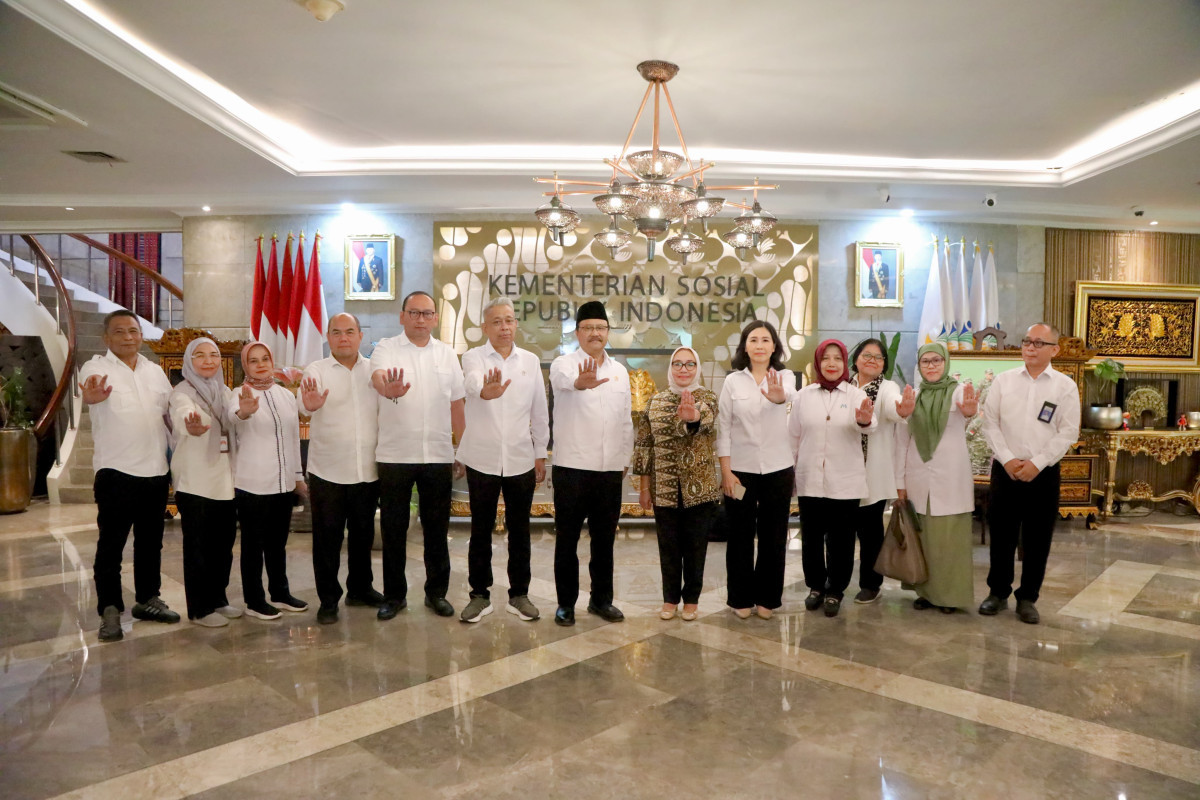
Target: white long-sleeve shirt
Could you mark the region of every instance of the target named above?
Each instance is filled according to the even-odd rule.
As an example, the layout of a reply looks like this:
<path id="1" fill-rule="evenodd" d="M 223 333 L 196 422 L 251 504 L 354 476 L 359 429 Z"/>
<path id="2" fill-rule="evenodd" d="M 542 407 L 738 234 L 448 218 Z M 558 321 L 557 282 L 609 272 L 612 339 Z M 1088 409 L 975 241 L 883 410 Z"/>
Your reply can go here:
<path id="1" fill-rule="evenodd" d="M 477 471 L 492 475 L 508 476 L 524 474 L 534 468 L 536 459 L 545 459 L 549 437 L 549 425 L 545 384 L 539 360 L 532 352 L 514 346 L 506 359 L 489 343 L 467 351 L 462 358 L 466 399 L 465 407 L 466 429 L 456 455 L 459 461 Z M 502 381 L 512 381 L 500 397 L 485 401 L 480 395 L 486 374 L 493 369 L 501 369 Z"/>
<path id="2" fill-rule="evenodd" d="M 923 462 L 907 424 L 896 426 L 896 453 L 894 474 L 897 488 L 905 490 L 917 513 L 941 516 L 972 512 L 974 508 L 974 482 L 966 438 L 967 420 L 958 409 L 958 404 L 962 402 L 964 387 L 961 383 L 954 391 L 947 425 L 929 462 Z M 874 437 L 870 444 L 872 448 L 879 437 Z"/>
<path id="3" fill-rule="evenodd" d="M 982 431 L 992 450 L 994 459 L 1002 465 L 1015 458 L 1029 460 L 1040 470 L 1059 462 L 1080 436 L 1080 404 L 1077 385 L 1072 379 L 1048 366 L 1036 379 L 1031 378 L 1025 366 L 999 374 L 995 377 L 983 408 L 984 420 Z"/>
<path id="4" fill-rule="evenodd" d="M 896 404 L 902 397 L 901 389 L 893 381 L 883 380 L 880 384 L 875 402 L 875 415 L 878 422 L 878 429 L 869 439 L 866 463 L 868 486 L 868 493 L 861 505 L 871 505 L 882 500 L 897 498 L 894 466 L 895 440 L 898 428 L 907 423 L 896 410 Z"/>
<path id="5" fill-rule="evenodd" d="M 318 393 L 328 390 L 329 394 L 321 408 L 311 413 L 307 467 L 309 473 L 333 483 L 342 484 L 368 483 L 377 480 L 376 454 L 378 433 L 378 394 L 371 384 L 372 362 L 360 356 L 349 370 L 332 357 L 313 362 L 304 370 L 304 378 L 316 380 Z"/>
<path id="6" fill-rule="evenodd" d="M 170 393 L 169 412 L 175 434 L 176 444 L 171 460 L 171 472 L 175 491 L 215 500 L 232 500 L 234 496 L 231 454 L 228 447 L 224 453 L 221 447 L 221 419 L 213 419 L 213 413 L 224 419 L 226 431 L 231 440 L 227 443 L 232 447 L 235 423 L 232 416 L 238 405 L 232 390 L 227 390 L 220 408 L 208 409 L 187 383 L 181 383 Z M 188 434 L 185 419 L 192 413 L 198 414 L 202 425 L 208 426 L 209 430 L 199 436 Z"/>
<path id="7" fill-rule="evenodd" d="M 396 336 L 380 341 L 371 355 L 371 371 L 404 369 L 404 382 L 412 385 L 407 393 L 395 401 L 380 397 L 378 401 L 378 438 L 376 457 L 377 462 L 417 464 L 451 463 L 455 460 L 451 421 L 451 403 L 465 397 L 462 371 L 453 348 L 433 337 L 422 347 L 414 345 L 403 332 Z"/>
<path id="8" fill-rule="evenodd" d="M 718 406 L 718 419 L 716 450 L 718 457 L 730 457 L 730 470 L 754 474 L 766 474 L 782 470 L 794 465 L 795 457 L 792 440 L 788 433 L 787 401 L 794 401 L 797 395 L 794 373 L 785 369 L 779 373 L 785 394 L 785 403 L 777 404 L 767 399 L 763 393 L 767 381 L 757 382 L 748 368 L 727 375 L 723 383 Z"/>
<path id="9" fill-rule="evenodd" d="M 167 429 L 164 421 L 172 388 L 165 373 L 160 367 L 139 354 L 132 370 L 109 350 L 104 356 L 94 356 L 80 368 L 79 380 L 81 384 L 93 376 L 105 376 L 112 390 L 107 399 L 89 406 L 94 442 L 93 469 L 97 471 L 108 468 L 136 477 L 155 477 L 167 474 Z"/>
<path id="10" fill-rule="evenodd" d="M 265 391 L 251 388 L 251 393 L 260 401 L 257 411 L 245 420 L 234 418 L 237 445 L 234 463 L 234 488 L 254 494 L 262 495 L 279 494 L 294 491 L 297 482 L 303 479 L 300 451 L 298 406 L 295 396 L 282 386 L 275 385 Z M 236 412 L 238 402 L 236 392 L 231 401 Z"/>
<path id="11" fill-rule="evenodd" d="M 550 370 L 551 385 L 554 393 L 554 465 L 591 471 L 622 471 L 631 465 L 634 441 L 629 377 L 625 367 L 607 354 L 597 370 L 597 378 L 608 381 L 593 389 L 579 390 L 574 387 L 580 365 L 590 356 L 581 349 L 558 357 L 552 362 Z"/>
<path id="12" fill-rule="evenodd" d="M 787 427 L 791 434 L 799 437 L 795 487 L 797 496 L 818 497 L 836 499 L 862 499 L 868 496 L 867 471 L 861 448 L 861 434 L 872 435 L 871 445 L 875 442 L 874 432 L 878 429 L 877 416 L 874 412 L 869 426 L 860 426 L 856 419 L 856 411 L 867 396 L 864 391 L 844 381 L 832 391 L 827 391 L 818 384 L 811 384 L 800 391 L 792 405 Z"/>

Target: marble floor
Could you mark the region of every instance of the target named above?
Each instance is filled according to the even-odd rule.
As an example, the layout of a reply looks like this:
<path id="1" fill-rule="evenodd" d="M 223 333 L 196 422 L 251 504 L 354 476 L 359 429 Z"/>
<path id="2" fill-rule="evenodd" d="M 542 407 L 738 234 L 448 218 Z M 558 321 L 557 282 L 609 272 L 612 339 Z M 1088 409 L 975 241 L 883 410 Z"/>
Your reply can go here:
<path id="1" fill-rule="evenodd" d="M 724 544 L 711 544 L 699 621 L 659 621 L 660 583 L 653 528 L 629 527 L 616 542 L 616 594 L 628 620 L 609 625 L 579 609 L 575 628 L 553 625 L 552 534 L 545 526 L 534 531 L 532 596 L 545 616 L 533 624 L 499 611 L 475 626 L 437 617 L 421 606 L 421 545 L 409 542 L 410 607 L 391 622 L 378 623 L 371 608 L 343 608 L 337 625 L 317 626 L 312 611 L 269 622 L 243 618 L 222 629 L 125 621 L 125 641 L 98 645 L 90 567 L 95 547 L 94 506 L 42 506 L 0 519 L 0 796 L 7 798 L 345 797 L 476 798 L 1148 798 L 1200 798 L 1200 620 L 1200 521 L 1163 513 L 1087 531 L 1080 521 L 1060 523 L 1041 601 L 1042 625 L 1023 625 L 1010 611 L 995 618 L 914 611 L 911 594 L 887 580 L 880 603 L 846 606 L 835 620 L 804 611 L 798 541 L 789 553 L 785 607 L 771 621 L 735 619 L 724 607 Z M 183 612 L 180 530 L 171 522 L 165 538 L 163 597 Z M 308 535 L 296 534 L 288 545 L 293 592 L 315 605 Z M 460 608 L 466 597 L 466 527 L 453 528 L 451 601 Z M 987 550 L 976 547 L 976 598 L 986 596 Z M 504 540 L 496 538 L 497 596 L 504 598 Z M 235 573 L 230 597 L 241 600 Z"/>

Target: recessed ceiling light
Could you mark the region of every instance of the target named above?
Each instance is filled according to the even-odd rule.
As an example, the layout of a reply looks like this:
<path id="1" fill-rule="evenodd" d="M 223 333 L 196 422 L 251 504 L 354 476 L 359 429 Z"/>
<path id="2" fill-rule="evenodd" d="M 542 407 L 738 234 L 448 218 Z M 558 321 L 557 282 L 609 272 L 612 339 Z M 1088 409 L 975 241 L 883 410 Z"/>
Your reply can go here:
<path id="1" fill-rule="evenodd" d="M 205 205 L 201 207 L 204 212 L 208 212 L 211 211 L 211 207 L 209 205 Z"/>
<path id="2" fill-rule="evenodd" d="M 68 211 L 74 211 L 74 208 L 72 207 L 65 207 L 65 210 Z"/>
<path id="3" fill-rule="evenodd" d="M 1148 223 L 1152 226 L 1158 225 L 1159 224 L 1157 220 L 1153 220 Z"/>
<path id="4" fill-rule="evenodd" d="M 915 213 L 913 209 L 909 208 L 905 208 L 900 211 L 901 216 L 906 217 L 912 217 Z"/>
<path id="5" fill-rule="evenodd" d="M 354 204 L 350 202 L 344 202 L 340 204 L 340 208 L 343 212 L 347 212 L 354 209 Z"/>

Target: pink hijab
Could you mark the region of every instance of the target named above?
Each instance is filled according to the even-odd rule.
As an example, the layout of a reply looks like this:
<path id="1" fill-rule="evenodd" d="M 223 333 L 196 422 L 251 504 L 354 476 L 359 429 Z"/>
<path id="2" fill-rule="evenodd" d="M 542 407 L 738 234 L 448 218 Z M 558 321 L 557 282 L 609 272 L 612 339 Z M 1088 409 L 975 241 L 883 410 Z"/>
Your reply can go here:
<path id="1" fill-rule="evenodd" d="M 274 357 L 269 346 L 260 341 L 254 341 L 245 345 L 242 349 L 240 358 L 244 374 L 244 383 L 260 391 L 266 391 L 275 385 L 274 374 L 274 370 L 269 378 L 258 379 L 251 377 L 248 365 L 248 358 L 250 350 L 255 347 L 261 347 L 265 349 L 272 360 L 272 367 L 274 364 Z"/>

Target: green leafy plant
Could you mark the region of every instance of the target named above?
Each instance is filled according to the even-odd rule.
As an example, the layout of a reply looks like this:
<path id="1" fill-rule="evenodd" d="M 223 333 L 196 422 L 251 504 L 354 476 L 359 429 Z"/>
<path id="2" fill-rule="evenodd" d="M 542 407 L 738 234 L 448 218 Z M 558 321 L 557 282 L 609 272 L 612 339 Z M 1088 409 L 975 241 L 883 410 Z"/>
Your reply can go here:
<path id="1" fill-rule="evenodd" d="M 0 376 L 0 427 L 29 428 L 32 424 L 29 413 L 29 407 L 25 397 L 25 387 L 26 383 L 22 369 L 18 367 L 13 372 L 12 376 L 6 379 Z"/>
<path id="2" fill-rule="evenodd" d="M 1125 366 L 1112 358 L 1108 358 L 1093 367 L 1086 377 L 1087 383 L 1092 387 L 1094 396 L 1101 400 L 1101 395 L 1106 395 L 1108 399 L 1103 402 L 1111 406 L 1112 390 L 1116 383 L 1125 376 Z"/>
<path id="3" fill-rule="evenodd" d="M 899 364 L 898 355 L 901 339 L 901 333 L 894 334 L 889 343 L 888 334 L 880 332 L 879 338 L 884 344 L 887 350 L 888 362 L 888 367 L 883 376 L 886 380 L 891 380 L 894 374 L 901 385 L 907 384 L 906 378 Z"/>

